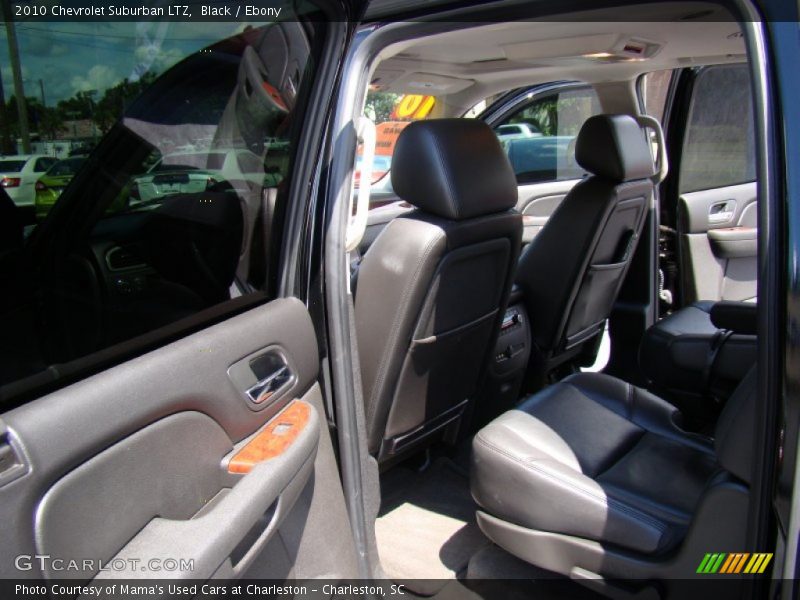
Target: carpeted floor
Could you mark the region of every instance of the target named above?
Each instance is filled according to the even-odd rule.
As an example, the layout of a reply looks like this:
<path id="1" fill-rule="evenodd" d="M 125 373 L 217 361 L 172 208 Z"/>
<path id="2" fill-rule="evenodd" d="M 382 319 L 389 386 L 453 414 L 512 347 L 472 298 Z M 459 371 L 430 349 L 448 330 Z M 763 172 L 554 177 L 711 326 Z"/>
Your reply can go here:
<path id="1" fill-rule="evenodd" d="M 449 460 L 440 458 L 421 474 L 403 466 L 392 470 L 382 480 L 383 501 L 376 527 L 377 542 L 383 568 L 392 580 L 406 583 L 409 589 L 420 594 L 429 595 L 437 593 L 451 580 L 465 572 L 471 556 L 489 544 L 475 523 L 475 505 L 470 495 L 467 474 Z"/>

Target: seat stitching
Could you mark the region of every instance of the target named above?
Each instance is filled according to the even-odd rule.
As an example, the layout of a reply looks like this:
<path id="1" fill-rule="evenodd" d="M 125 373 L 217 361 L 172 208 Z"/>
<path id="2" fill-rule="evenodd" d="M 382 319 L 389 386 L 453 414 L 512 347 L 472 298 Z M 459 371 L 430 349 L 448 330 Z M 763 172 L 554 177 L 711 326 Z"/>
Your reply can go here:
<path id="1" fill-rule="evenodd" d="M 575 489 L 580 493 L 608 507 L 608 508 L 627 515 L 637 521 L 656 530 L 663 535 L 667 526 L 654 518 L 622 503 L 614 498 L 606 496 L 604 499 L 593 492 L 561 477 L 555 473 L 550 472 L 535 464 L 536 460 L 530 461 L 524 461 L 488 442 L 477 434 L 475 439 L 488 449 L 498 453 L 527 469 L 532 469 L 543 475 Z"/>
<path id="2" fill-rule="evenodd" d="M 438 161 L 441 167 L 442 173 L 447 190 L 446 198 L 453 212 L 455 220 L 458 219 L 460 215 L 460 210 L 455 201 L 454 194 L 451 181 L 447 174 L 447 167 L 444 159 L 444 155 L 441 149 L 439 139 L 431 132 L 429 132 Z"/>

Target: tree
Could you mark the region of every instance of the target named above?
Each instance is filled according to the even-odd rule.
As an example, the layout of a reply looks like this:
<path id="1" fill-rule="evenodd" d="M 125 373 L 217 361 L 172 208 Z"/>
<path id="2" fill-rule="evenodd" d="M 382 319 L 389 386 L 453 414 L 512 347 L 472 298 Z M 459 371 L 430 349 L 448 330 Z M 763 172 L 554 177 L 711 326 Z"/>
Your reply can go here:
<path id="1" fill-rule="evenodd" d="M 403 95 L 387 92 L 368 92 L 367 99 L 365 105 L 365 114 L 369 114 L 370 111 L 374 112 L 375 122 L 377 124 L 390 120 L 390 116 L 395 106 Z"/>
<path id="2" fill-rule="evenodd" d="M 63 119 L 57 109 L 43 106 L 38 98 L 34 97 L 26 97 L 28 122 L 29 130 L 38 132 L 43 137 L 47 136 L 52 139 L 56 137 L 62 126 Z M 9 132 L 11 136 L 15 138 L 20 135 L 19 116 L 16 104 L 16 99 L 13 94 L 7 103 L 5 113 L 8 120 Z"/>
<path id="3" fill-rule="evenodd" d="M 91 118 L 92 112 L 92 98 L 89 92 L 82 91 L 76 93 L 73 97 L 59 101 L 56 108 L 67 118 L 72 119 L 87 119 Z"/>
<path id="4" fill-rule="evenodd" d="M 116 85 L 106 90 L 103 96 L 95 105 L 92 116 L 95 123 L 102 132 L 106 132 L 114 123 L 122 117 L 126 109 L 134 99 L 148 87 L 154 81 L 155 77 L 152 73 L 147 73 L 140 80 L 133 82 L 125 79 Z"/>

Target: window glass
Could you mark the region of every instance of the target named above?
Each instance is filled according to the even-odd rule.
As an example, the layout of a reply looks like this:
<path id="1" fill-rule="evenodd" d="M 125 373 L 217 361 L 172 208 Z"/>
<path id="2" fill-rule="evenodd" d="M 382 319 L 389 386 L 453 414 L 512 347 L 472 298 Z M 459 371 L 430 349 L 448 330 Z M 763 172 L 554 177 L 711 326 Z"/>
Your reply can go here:
<path id="1" fill-rule="evenodd" d="M 257 155 L 246 152 L 240 152 L 236 154 L 236 159 L 239 169 L 244 173 L 251 173 L 262 174 L 264 171 L 264 163 Z"/>
<path id="2" fill-rule="evenodd" d="M 405 127 L 413 121 L 428 118 L 436 106 L 437 98 L 429 95 L 403 94 L 370 90 L 365 103 L 364 115 L 376 124 L 376 146 L 372 172 L 373 200 L 372 204 L 381 203 L 381 196 L 393 193 L 388 175 L 397 138 Z M 361 162 L 362 148 L 357 151 L 354 186 L 359 188 L 361 176 Z"/>
<path id="3" fill-rule="evenodd" d="M 43 172 L 47 170 L 56 162 L 55 159 L 45 158 L 37 159 L 34 165 L 34 172 Z"/>
<path id="4" fill-rule="evenodd" d="M 661 70 L 645 74 L 642 78 L 640 90 L 643 95 L 645 110 L 646 114 L 655 118 L 663 123 L 664 114 L 669 88 L 674 70 Z"/>
<path id="5" fill-rule="evenodd" d="M 85 157 L 75 157 L 56 162 L 53 166 L 51 166 L 47 172 L 47 175 L 56 177 L 73 176 L 78 170 L 85 160 Z"/>
<path id="6" fill-rule="evenodd" d="M 303 120 L 301 115 L 314 74 L 313 47 L 320 42 L 321 25 L 310 26 L 296 19 L 271 24 L 203 23 L 74 23 L 50 32 L 46 23 L 36 32 L 20 29 L 20 63 L 29 80 L 45 82 L 48 105 L 29 99 L 39 119 L 30 123 L 31 143 L 65 158 L 53 170 L 34 179 L 29 198 L 1 198 L 3 211 L 33 207 L 39 223 L 25 240 L 12 231 L 0 247 L 0 271 L 9 292 L 0 302 L 0 401 L 6 384 L 34 375 L 43 380 L 59 374 L 48 365 L 68 364 L 104 349 L 130 353 L 139 347 L 227 313 L 207 310 L 245 295 L 260 303 L 274 293 L 276 274 L 267 275 L 281 238 L 274 202 L 285 202 L 290 166 Z M 31 49 L 30 35 L 57 39 L 64 49 L 45 60 Z M 44 168 L 56 158 L 39 159 Z M 204 311 L 208 318 L 189 319 Z M 8 58 L 0 48 L 0 64 Z M 24 163 L 6 160 L 13 168 Z"/>
<path id="7" fill-rule="evenodd" d="M 595 92 L 590 87 L 559 92 L 534 99 L 495 126 L 495 130 L 508 156 L 520 184 L 576 179 L 582 177 L 584 172 L 574 161 L 574 141 L 583 123 L 591 116 L 602 112 Z"/>
<path id="8" fill-rule="evenodd" d="M 27 161 L 25 160 L 0 160 L 0 172 L 17 172 L 21 171 L 24 167 Z"/>
<path id="9" fill-rule="evenodd" d="M 681 193 L 721 187 L 756 181 L 753 109 L 749 75 L 746 65 L 735 65 L 708 68 L 700 72 L 695 82 L 680 166 L 679 185 Z"/>

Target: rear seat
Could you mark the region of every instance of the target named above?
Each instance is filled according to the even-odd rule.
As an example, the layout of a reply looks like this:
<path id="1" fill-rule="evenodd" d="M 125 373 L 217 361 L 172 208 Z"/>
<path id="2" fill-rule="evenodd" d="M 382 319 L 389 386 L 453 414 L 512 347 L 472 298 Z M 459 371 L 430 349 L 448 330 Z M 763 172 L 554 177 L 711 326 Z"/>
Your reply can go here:
<path id="1" fill-rule="evenodd" d="M 608 375 L 589 373 L 573 375 L 532 396 L 479 431 L 473 442 L 471 482 L 473 497 L 480 507 L 477 520 L 483 532 L 503 549 L 539 567 L 567 575 L 591 573 L 624 578 L 684 578 L 693 573 L 703 554 L 711 549 L 743 548 L 745 527 L 731 526 L 746 519 L 754 449 L 756 376 L 754 367 L 726 404 L 712 439 L 682 430 L 681 416 L 675 407 L 652 394 Z"/>
<path id="2" fill-rule="evenodd" d="M 647 331 L 640 346 L 639 363 L 643 372 L 659 389 L 682 395 L 685 401 L 687 395 L 725 401 L 757 360 L 756 320 L 757 305 L 744 302 L 705 302 L 694 303 L 662 319 Z M 684 400 L 680 406 L 686 411 L 692 410 Z"/>

